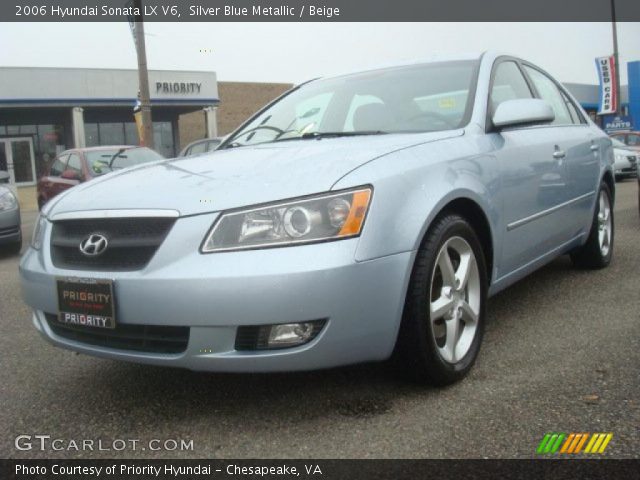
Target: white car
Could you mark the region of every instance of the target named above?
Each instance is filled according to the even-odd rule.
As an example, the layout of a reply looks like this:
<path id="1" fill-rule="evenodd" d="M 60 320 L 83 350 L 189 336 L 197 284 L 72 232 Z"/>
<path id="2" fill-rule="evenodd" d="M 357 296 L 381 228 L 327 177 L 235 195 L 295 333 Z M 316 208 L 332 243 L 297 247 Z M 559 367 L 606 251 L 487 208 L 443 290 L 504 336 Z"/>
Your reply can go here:
<path id="1" fill-rule="evenodd" d="M 637 170 L 640 155 L 635 151 L 631 149 L 620 140 L 613 138 L 612 139 L 614 150 L 614 172 L 616 180 L 619 180 L 623 178 L 633 177 L 637 176 Z"/>

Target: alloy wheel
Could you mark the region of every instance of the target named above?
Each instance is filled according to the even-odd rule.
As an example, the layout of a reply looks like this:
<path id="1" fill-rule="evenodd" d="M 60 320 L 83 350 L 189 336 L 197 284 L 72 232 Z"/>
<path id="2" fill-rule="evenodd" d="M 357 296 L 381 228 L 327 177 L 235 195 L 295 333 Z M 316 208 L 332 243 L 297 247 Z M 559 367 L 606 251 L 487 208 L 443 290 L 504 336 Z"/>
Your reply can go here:
<path id="1" fill-rule="evenodd" d="M 599 207 L 597 220 L 598 222 L 598 237 L 601 254 L 604 258 L 608 255 L 611 244 L 612 223 L 611 214 L 611 207 L 609 197 L 605 191 L 601 190 L 599 197 Z"/>
<path id="2" fill-rule="evenodd" d="M 469 351 L 477 331 L 481 304 L 481 285 L 477 260 L 473 250 L 467 241 L 461 237 L 456 236 L 448 239 L 443 245 L 438 253 L 432 275 L 430 294 L 430 320 L 432 324 L 432 330 L 438 351 L 442 359 L 448 363 L 454 364 L 460 361 Z"/>

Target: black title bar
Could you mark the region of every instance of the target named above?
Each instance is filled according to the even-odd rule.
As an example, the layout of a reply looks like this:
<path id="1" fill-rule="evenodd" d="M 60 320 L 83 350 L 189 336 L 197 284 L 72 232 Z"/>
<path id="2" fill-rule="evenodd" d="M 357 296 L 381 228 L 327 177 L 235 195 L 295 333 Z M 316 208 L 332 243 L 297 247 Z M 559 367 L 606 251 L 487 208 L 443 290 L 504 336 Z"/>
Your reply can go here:
<path id="1" fill-rule="evenodd" d="M 0 22 L 109 22 L 126 21 L 133 16 L 143 15 L 145 21 L 176 22 L 305 22 L 389 22 L 492 21 L 575 21 L 604 22 L 611 21 L 611 0 L 312 0 L 142 0 L 142 11 L 134 11 L 133 2 L 125 0 L 1 0 L 0 5 Z M 615 0 L 617 21 L 640 21 L 640 0 Z"/>
<path id="2" fill-rule="evenodd" d="M 0 460 L 0 479 L 44 480 L 55 479 L 112 479 L 117 480 L 133 478 L 156 479 L 276 479 L 369 480 L 434 479 L 443 480 L 484 479 L 533 479 L 574 480 L 605 479 L 610 480 L 635 478 L 640 470 L 640 460 L 583 459 L 549 460 L 339 460 L 211 460 L 207 459 L 193 460 Z"/>

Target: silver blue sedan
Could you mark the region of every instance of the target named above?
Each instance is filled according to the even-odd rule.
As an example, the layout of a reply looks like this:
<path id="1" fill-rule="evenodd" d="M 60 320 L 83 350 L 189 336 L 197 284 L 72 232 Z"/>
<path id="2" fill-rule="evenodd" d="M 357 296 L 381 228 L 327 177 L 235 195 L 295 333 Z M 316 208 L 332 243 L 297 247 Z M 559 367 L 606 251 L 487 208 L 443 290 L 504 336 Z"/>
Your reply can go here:
<path id="1" fill-rule="evenodd" d="M 541 68 L 514 57 L 487 53 L 477 56 L 384 68 L 309 82 L 295 88 L 264 108 L 229 136 L 212 155 L 164 161 L 117 172 L 75 188 L 51 201 L 43 210 L 20 266 L 24 298 L 33 311 L 33 324 L 52 344 L 91 355 L 136 362 L 212 371 L 243 372 L 305 370 L 393 358 L 404 375 L 441 386 L 463 378 L 478 356 L 487 314 L 487 299 L 560 255 L 569 254 L 577 267 L 602 268 L 612 259 L 614 183 L 611 140 L 595 126 L 566 89 Z"/>

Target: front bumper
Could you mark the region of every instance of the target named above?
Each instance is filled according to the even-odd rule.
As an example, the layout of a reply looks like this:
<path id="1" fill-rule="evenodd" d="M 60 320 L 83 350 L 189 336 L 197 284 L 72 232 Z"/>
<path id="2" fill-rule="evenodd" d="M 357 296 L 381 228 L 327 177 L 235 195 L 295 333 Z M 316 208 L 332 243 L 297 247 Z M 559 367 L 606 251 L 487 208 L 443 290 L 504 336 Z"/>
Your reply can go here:
<path id="1" fill-rule="evenodd" d="M 20 241 L 22 237 L 21 232 L 21 220 L 19 207 L 12 210 L 4 211 L 0 211 L 0 245 L 10 244 L 14 244 Z"/>
<path id="2" fill-rule="evenodd" d="M 149 264 L 143 270 L 132 272 L 96 272 L 58 269 L 52 264 L 47 247 L 40 251 L 29 249 L 22 258 L 20 269 L 24 300 L 34 309 L 33 323 L 43 336 L 55 345 L 91 355 L 143 363 L 182 367 L 194 370 L 245 372 L 308 370 L 388 358 L 393 350 L 402 312 L 413 253 L 405 252 L 365 262 L 354 261 L 358 238 L 304 246 L 202 255 L 197 251 L 202 237 L 188 232 L 206 232 L 214 217 L 204 215 L 179 219 Z M 45 317 L 45 313 L 54 314 L 58 311 L 55 278 L 63 276 L 113 279 L 117 322 L 125 324 L 190 327 L 187 349 L 181 354 L 161 354 L 100 347 L 71 340 L 54 334 Z M 279 350 L 235 351 L 236 330 L 240 326 L 299 322 L 327 318 L 324 328 L 314 340 L 302 346 Z M 49 244 L 50 227 L 45 234 L 45 245 Z"/>
<path id="3" fill-rule="evenodd" d="M 626 161 L 616 161 L 614 165 L 614 172 L 616 176 L 636 176 L 638 172 L 637 162 L 633 162 L 625 160 Z"/>

